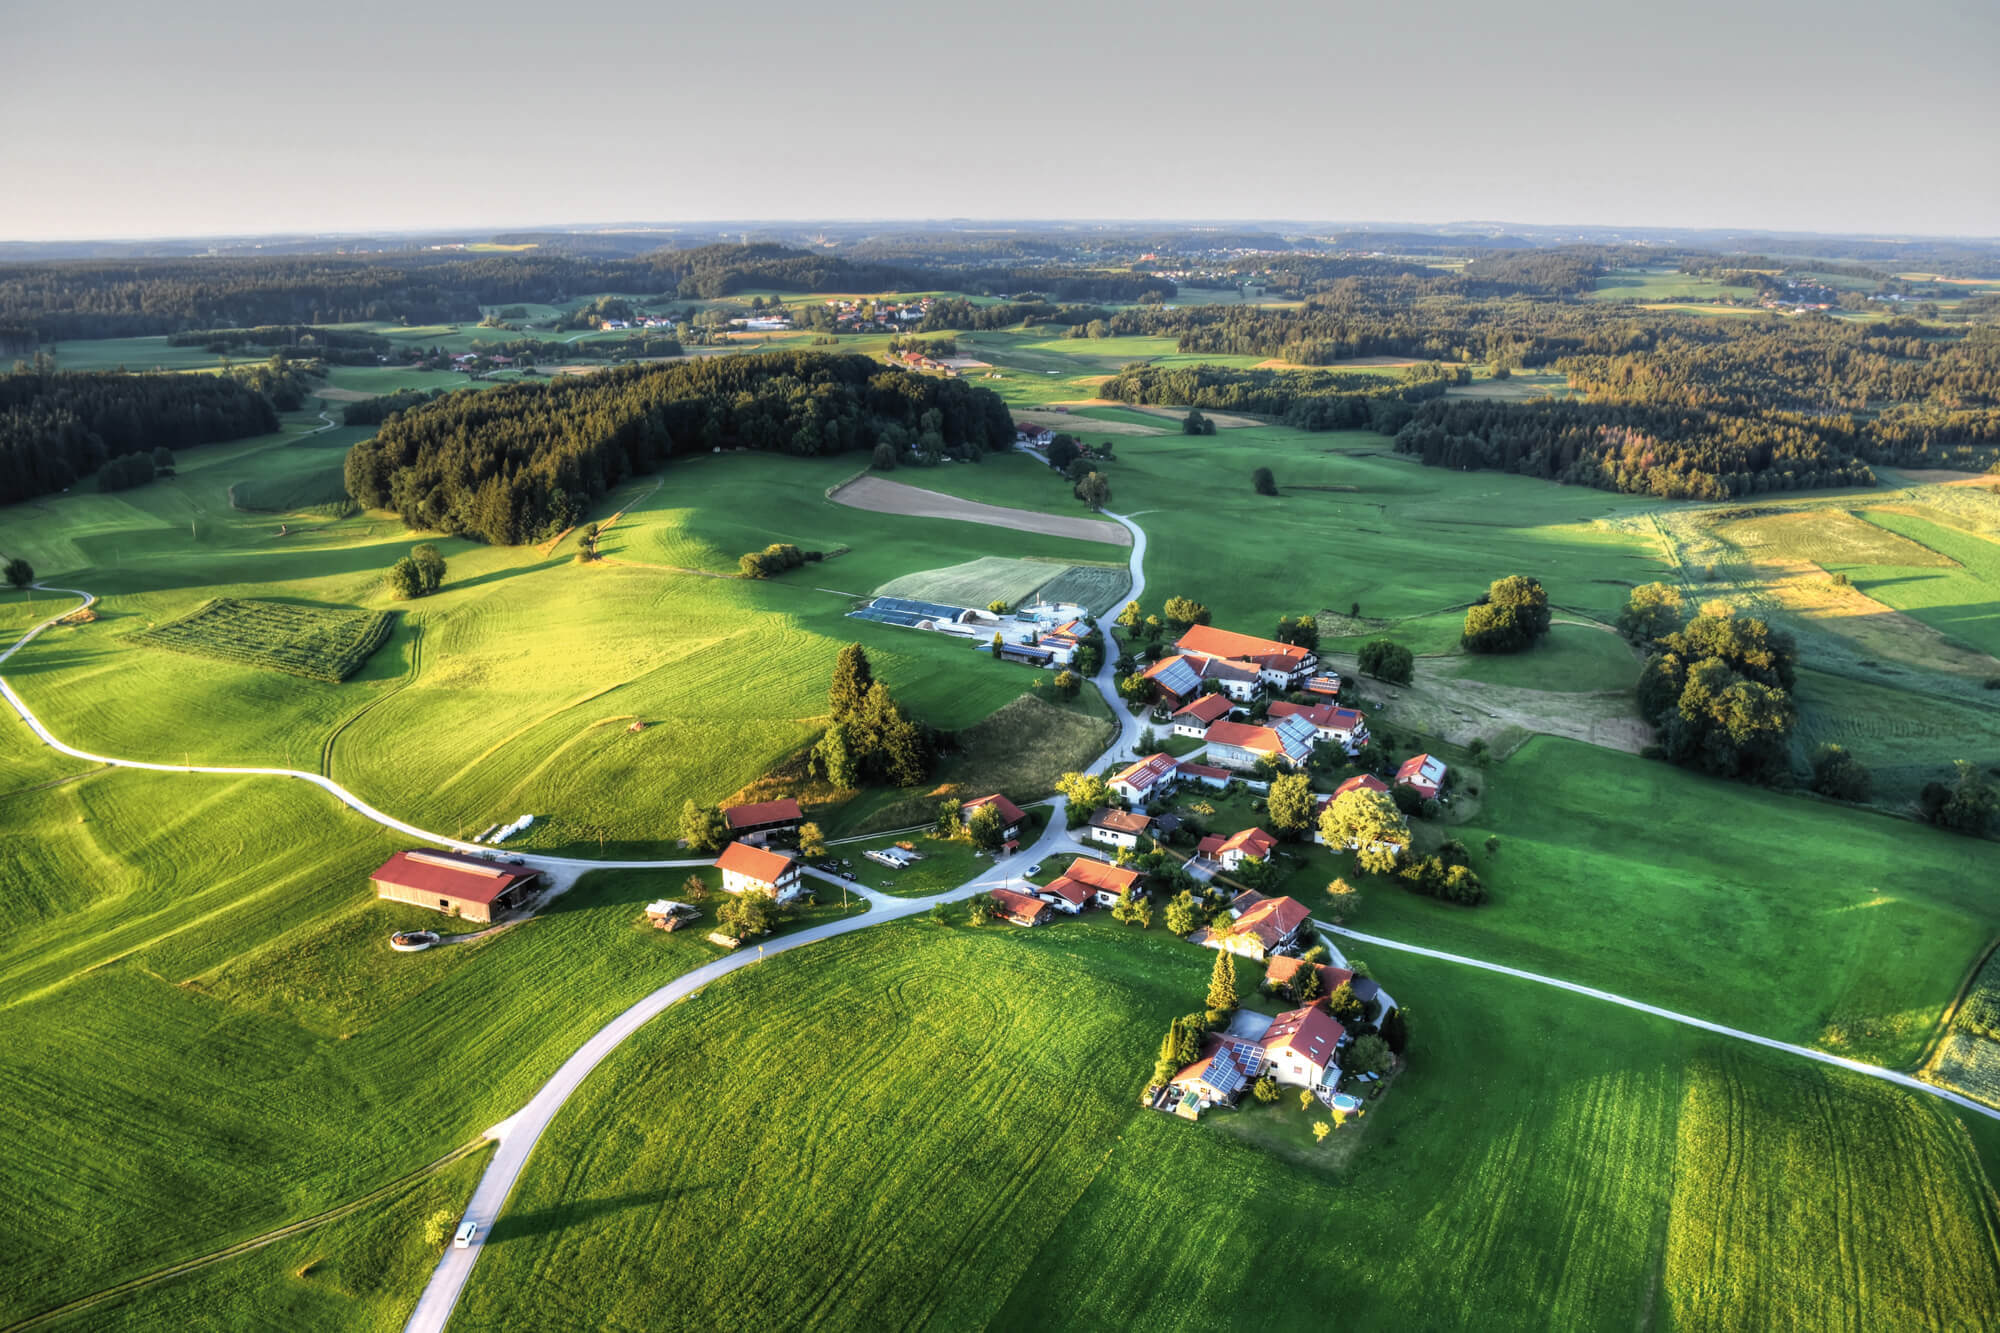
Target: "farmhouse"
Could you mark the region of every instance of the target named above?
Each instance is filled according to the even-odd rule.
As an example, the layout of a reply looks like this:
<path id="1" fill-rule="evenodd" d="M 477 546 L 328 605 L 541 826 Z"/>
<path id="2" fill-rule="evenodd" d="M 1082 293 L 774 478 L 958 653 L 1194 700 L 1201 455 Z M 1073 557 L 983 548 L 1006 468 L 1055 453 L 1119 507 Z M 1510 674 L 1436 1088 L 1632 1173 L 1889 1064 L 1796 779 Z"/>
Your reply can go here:
<path id="1" fill-rule="evenodd" d="M 1053 442 L 1054 432 L 1045 427 L 1030 425 L 1016 425 L 1016 443 L 1035 448 L 1046 448 Z"/>
<path id="2" fill-rule="evenodd" d="M 1309 758 L 1318 735 L 1311 722 L 1295 716 L 1279 719 L 1272 727 L 1221 720 L 1211 725 L 1207 732 L 1208 748 L 1205 757 L 1216 765 L 1241 771 L 1254 769 L 1261 760 L 1267 759 L 1289 768 L 1301 767 Z"/>
<path id="3" fill-rule="evenodd" d="M 1170 754 L 1158 753 L 1137 761 L 1116 773 L 1108 782 L 1109 791 L 1142 809 L 1147 801 L 1161 797 L 1171 790 L 1178 778 L 1178 762 Z"/>
<path id="4" fill-rule="evenodd" d="M 1318 660 L 1314 653 L 1305 648 L 1203 625 L 1189 626 L 1175 646 L 1179 654 L 1210 659 L 1220 659 L 1254 670 L 1265 683 L 1284 689 L 1293 688 L 1316 671 Z"/>
<path id="5" fill-rule="evenodd" d="M 1238 832 L 1225 838 L 1219 835 L 1212 835 L 1201 840 L 1198 846 L 1198 855 L 1218 863 L 1227 871 L 1238 870 L 1246 859 L 1260 861 L 1267 859 L 1277 845 L 1277 839 L 1259 828 L 1252 827 Z"/>
<path id="6" fill-rule="evenodd" d="M 1055 649 L 1021 643 L 1003 642 L 997 651 L 997 655 L 1000 660 L 1041 667 L 1057 664 Z"/>
<path id="7" fill-rule="evenodd" d="M 1171 716 L 1173 735 L 1205 738 L 1211 723 L 1229 718 L 1234 704 L 1225 694 L 1216 693 L 1201 696 L 1175 710 Z"/>
<path id="8" fill-rule="evenodd" d="M 1238 702 L 1247 702 L 1255 698 L 1261 689 L 1261 679 L 1258 669 L 1252 664 L 1230 662 L 1224 659 L 1175 654 L 1161 659 L 1141 674 L 1152 682 L 1161 698 L 1169 707 L 1175 708 L 1198 697 L 1206 682 L 1214 682 L 1221 692 Z"/>
<path id="9" fill-rule="evenodd" d="M 777 800 L 727 807 L 721 811 L 734 838 L 760 847 L 766 845 L 772 833 L 796 834 L 803 820 L 803 811 L 794 798 L 782 798 Z"/>
<path id="10" fill-rule="evenodd" d="M 729 844 L 714 864 L 722 872 L 724 889 L 731 893 L 766 892 L 782 902 L 798 896 L 803 887 L 802 872 L 796 858 L 740 841 Z"/>
<path id="11" fill-rule="evenodd" d="M 992 794 L 963 804 L 960 811 L 961 819 L 969 824 L 973 816 L 978 810 L 990 806 L 998 810 L 1005 821 L 1002 828 L 1002 851 L 1009 854 L 1019 850 L 1019 836 L 1026 817 L 1023 812 L 1002 794 Z"/>
<path id="12" fill-rule="evenodd" d="M 1289 897 L 1268 898 L 1254 891 L 1244 890 L 1231 901 L 1230 910 L 1235 919 L 1229 926 L 1203 928 L 1189 937 L 1191 942 L 1207 947 L 1221 949 L 1260 961 L 1295 944 L 1310 918 L 1309 908 Z"/>
<path id="13" fill-rule="evenodd" d="M 1338 1076 L 1337 1051 L 1345 1036 L 1345 1028 L 1324 1007 L 1313 1004 L 1279 1014 L 1263 1037 L 1262 1046 L 1271 1076 L 1282 1085 L 1312 1088 L 1334 1081 Z"/>
<path id="14" fill-rule="evenodd" d="M 1146 815 L 1107 808 L 1094 812 L 1088 822 L 1088 836 L 1091 840 L 1110 846 L 1125 849 L 1136 849 L 1141 837 L 1148 833 L 1152 821 Z"/>
<path id="15" fill-rule="evenodd" d="M 1442 788 L 1447 769 L 1443 762 L 1427 754 L 1419 754 L 1407 760 L 1399 767 L 1396 777 L 1396 784 L 1409 787 L 1425 799 L 1436 799 Z"/>
<path id="16" fill-rule="evenodd" d="M 1318 740 L 1338 743 L 1351 756 L 1368 743 L 1369 738 L 1364 715 L 1358 710 L 1338 707 L 1328 702 L 1307 706 L 1277 700 L 1268 706 L 1267 715 L 1269 719 L 1302 718 L 1313 726 Z"/>
<path id="17" fill-rule="evenodd" d="M 1051 920 L 1052 914 L 1050 906 L 1040 899 L 1004 888 L 993 890 L 992 895 L 1001 914 L 1012 924 L 1028 927 L 1046 924 Z"/>
<path id="18" fill-rule="evenodd" d="M 1174 1075 L 1170 1085 L 1182 1089 L 1187 1118 L 1194 1118 L 1201 1106 L 1231 1104 L 1261 1071 L 1263 1060 L 1259 1046 L 1223 1035 L 1206 1037 L 1199 1058 Z"/>
<path id="19" fill-rule="evenodd" d="M 1137 891 L 1143 879 L 1139 872 L 1121 868 L 1090 857 L 1077 857 L 1058 880 L 1052 882 L 1045 891 L 1052 891 L 1066 882 L 1084 890 L 1087 901 L 1107 908 L 1115 905 L 1120 894 L 1128 890 Z M 1070 895 L 1066 888 L 1060 895 L 1067 899 Z"/>
<path id="20" fill-rule="evenodd" d="M 434 910 L 477 923 L 489 923 L 495 915 L 517 908 L 541 878 L 541 873 L 524 867 L 495 863 L 473 855 L 442 851 L 397 852 L 371 875 L 371 883 L 378 897 Z"/>

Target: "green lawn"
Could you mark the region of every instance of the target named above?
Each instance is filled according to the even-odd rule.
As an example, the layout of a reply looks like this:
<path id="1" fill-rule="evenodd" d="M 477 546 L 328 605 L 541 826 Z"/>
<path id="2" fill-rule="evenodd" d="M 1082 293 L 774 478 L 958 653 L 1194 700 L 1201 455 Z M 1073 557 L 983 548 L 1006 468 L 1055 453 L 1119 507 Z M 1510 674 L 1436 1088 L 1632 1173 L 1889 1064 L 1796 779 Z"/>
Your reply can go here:
<path id="1" fill-rule="evenodd" d="M 1185 1330 L 1269 1324 L 1276 1272 L 1289 1309 L 1334 1309 L 1356 1324 L 1481 1328 L 1620 1327 L 1662 1319 L 1678 1327 L 1810 1327 L 1837 1308 L 1863 1327 L 1971 1327 L 2000 1319 L 1999 1216 L 1972 1137 L 1939 1103 L 1596 1003 L 1435 963 L 1376 958 L 1377 976 L 1419 1011 L 1410 1069 L 1368 1114 L 1319 1147 L 1297 1131 L 1295 1109 L 1256 1107 L 1185 1124 L 1134 1104 L 1164 1023 L 1199 1001 L 1213 956 L 1164 935 L 1116 927 L 1101 916 L 1035 931 L 901 923 L 733 975 L 654 1022 L 608 1060 L 544 1137 L 465 1294 L 458 1317 L 469 1327 L 734 1326 L 788 1310 L 788 1322 L 817 1327 L 1075 1327 L 1082 1321 Z"/>
<path id="2" fill-rule="evenodd" d="M 1614 632 L 1572 624 L 1557 624 L 1528 651 L 1511 654 L 1462 654 L 1458 664 L 1458 676 L 1487 683 L 1561 692 L 1630 690 L 1637 682 L 1641 665 L 1624 639 Z"/>

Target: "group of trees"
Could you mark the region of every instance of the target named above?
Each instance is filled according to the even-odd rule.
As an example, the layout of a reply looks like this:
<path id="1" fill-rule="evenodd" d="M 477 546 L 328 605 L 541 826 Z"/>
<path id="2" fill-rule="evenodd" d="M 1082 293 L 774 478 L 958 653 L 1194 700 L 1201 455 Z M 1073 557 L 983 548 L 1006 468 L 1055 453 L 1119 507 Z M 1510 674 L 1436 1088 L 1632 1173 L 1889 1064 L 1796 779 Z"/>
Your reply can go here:
<path id="1" fill-rule="evenodd" d="M 1357 653 L 1358 667 L 1362 673 L 1393 684 L 1408 684 L 1413 677 L 1414 657 L 1412 650 L 1385 638 L 1377 638 L 1363 644 Z"/>
<path id="2" fill-rule="evenodd" d="M 1314 431 L 1360 427 L 1394 430 L 1404 417 L 1390 412 L 1390 404 L 1415 404 L 1442 394 L 1452 380 L 1420 372 L 1395 380 L 1372 373 L 1324 370 L 1279 370 L 1237 369 L 1208 364 L 1162 366 L 1145 364 L 1129 366 L 1100 387 L 1101 396 L 1135 404 L 1164 404 L 1259 414 L 1276 418 L 1283 424 Z"/>
<path id="3" fill-rule="evenodd" d="M 1664 585 L 1650 583 L 1634 590 L 1619 623 L 1649 654 L 1636 691 L 1640 712 L 1659 732 L 1658 750 L 1669 760 L 1720 775 L 1772 781 L 1789 775 L 1789 741 L 1796 714 L 1791 695 L 1795 680 L 1797 650 L 1790 636 L 1719 601 L 1707 603 L 1682 624 L 1683 604 L 1678 592 Z"/>
<path id="4" fill-rule="evenodd" d="M 889 430 L 911 433 L 945 451 L 968 457 L 1012 447 L 1012 421 L 997 395 L 964 381 L 908 374 L 855 355 L 777 352 L 761 355 L 625 367 L 587 377 L 563 377 L 539 384 L 511 384 L 478 394 L 453 394 L 401 412 L 346 456 L 348 493 L 365 506 L 394 508 L 411 526 L 507 545 L 550 535 L 570 525 L 590 504 L 629 475 L 652 470 L 671 456 L 723 448 L 746 448 L 809 456 L 872 448 Z"/>
<path id="5" fill-rule="evenodd" d="M 272 401 L 245 380 L 229 375 L 62 373 L 43 366 L 0 375 L 0 505 L 67 489 L 116 459 L 123 460 L 106 480 L 108 490 L 150 481 L 159 467 L 171 465 L 173 451 L 197 445 L 269 433 L 278 429 L 279 419 Z"/>
<path id="6" fill-rule="evenodd" d="M 400 559 L 385 572 L 385 582 L 392 595 L 401 599 L 410 599 L 429 595 L 441 589 L 446 573 L 446 563 L 436 546 L 429 542 L 414 546 L 409 554 Z"/>
<path id="7" fill-rule="evenodd" d="M 1393 872 L 1410 843 L 1410 831 L 1406 818 L 1389 794 L 1358 787 L 1331 800 L 1319 817 L 1317 829 L 1325 845 L 1332 849 L 1353 848 L 1360 869 L 1374 873 Z"/>
<path id="8" fill-rule="evenodd" d="M 1319 644 L 1320 636 L 1317 616 L 1310 611 L 1294 617 L 1281 614 L 1272 637 L 1275 641 L 1316 651 Z"/>
<path id="9" fill-rule="evenodd" d="M 871 665 L 861 644 L 850 644 L 841 650 L 834 669 L 829 692 L 830 725 L 812 751 L 811 768 L 837 789 L 852 789 L 870 781 L 905 787 L 918 785 L 929 777 L 936 763 L 936 738 L 928 728 L 910 718 L 893 698 L 887 686 L 873 677 Z"/>
<path id="10" fill-rule="evenodd" d="M 802 550 L 791 543 L 772 543 L 760 552 L 746 553 L 738 559 L 741 577 L 748 579 L 766 579 L 812 562 L 824 560 L 824 553 L 817 550 Z"/>
<path id="11" fill-rule="evenodd" d="M 1533 646 L 1551 627 L 1551 614 L 1547 594 L 1537 579 L 1520 575 L 1511 575 L 1495 580 L 1467 611 L 1461 642 L 1463 649 L 1475 653 L 1515 653 Z"/>

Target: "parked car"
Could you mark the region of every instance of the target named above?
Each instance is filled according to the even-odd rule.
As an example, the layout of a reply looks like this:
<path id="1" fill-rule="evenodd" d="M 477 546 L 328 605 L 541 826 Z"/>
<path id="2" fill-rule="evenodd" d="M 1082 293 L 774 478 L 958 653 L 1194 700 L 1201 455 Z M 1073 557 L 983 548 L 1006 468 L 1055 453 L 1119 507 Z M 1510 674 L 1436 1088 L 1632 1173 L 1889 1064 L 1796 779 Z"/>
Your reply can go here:
<path id="1" fill-rule="evenodd" d="M 1028 868 L 1024 873 L 1026 877 L 1032 877 L 1038 875 L 1042 869 L 1041 863 L 1036 863 Z"/>

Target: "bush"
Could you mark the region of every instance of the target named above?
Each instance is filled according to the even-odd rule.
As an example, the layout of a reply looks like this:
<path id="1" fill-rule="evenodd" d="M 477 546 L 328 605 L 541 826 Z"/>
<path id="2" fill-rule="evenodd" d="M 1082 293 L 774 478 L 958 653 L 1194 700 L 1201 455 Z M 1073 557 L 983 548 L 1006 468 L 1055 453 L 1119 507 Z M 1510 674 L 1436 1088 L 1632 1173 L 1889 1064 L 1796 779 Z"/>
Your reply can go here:
<path id="1" fill-rule="evenodd" d="M 1279 492 L 1272 471 L 1267 467 L 1258 467 L 1252 472 L 1253 488 L 1257 494 L 1265 496 L 1277 496 Z"/>
<path id="2" fill-rule="evenodd" d="M 1867 800 L 1872 788 L 1872 780 L 1870 772 L 1842 746 L 1830 743 L 1819 746 L 1812 759 L 1811 789 L 1816 793 L 1843 801 L 1858 802 Z"/>

